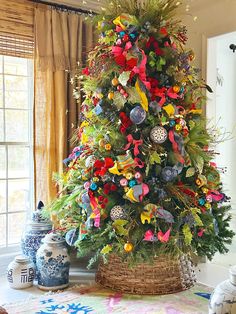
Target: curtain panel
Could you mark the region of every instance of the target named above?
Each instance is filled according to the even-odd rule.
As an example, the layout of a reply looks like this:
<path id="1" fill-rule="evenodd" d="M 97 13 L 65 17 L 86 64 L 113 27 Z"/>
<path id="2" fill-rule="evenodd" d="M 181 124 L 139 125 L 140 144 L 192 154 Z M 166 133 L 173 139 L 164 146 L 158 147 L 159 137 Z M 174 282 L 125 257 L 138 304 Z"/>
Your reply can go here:
<path id="1" fill-rule="evenodd" d="M 51 201 L 56 195 L 58 189 L 52 179 L 53 173 L 63 171 L 63 161 L 68 155 L 71 149 L 69 141 L 78 123 L 80 104 L 76 102 L 73 96 L 73 88 L 70 83 L 70 79 L 77 66 L 78 61 L 84 63 L 88 52 L 92 49 L 93 37 L 93 30 L 92 23 L 86 23 L 84 16 L 75 13 L 55 10 L 47 6 L 38 5 L 35 11 L 35 95 L 34 118 L 34 153 L 35 158 L 34 162 L 35 170 L 35 201 L 41 200 L 47 203 Z"/>

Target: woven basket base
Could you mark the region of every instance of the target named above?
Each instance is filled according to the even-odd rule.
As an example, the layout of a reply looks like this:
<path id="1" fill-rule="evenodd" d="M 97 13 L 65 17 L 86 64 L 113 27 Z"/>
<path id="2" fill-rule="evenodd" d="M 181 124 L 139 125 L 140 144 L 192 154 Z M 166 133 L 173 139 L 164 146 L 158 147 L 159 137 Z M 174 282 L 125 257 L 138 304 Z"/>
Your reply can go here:
<path id="1" fill-rule="evenodd" d="M 135 265 L 133 268 L 129 268 L 127 262 L 123 262 L 117 255 L 110 255 L 107 265 L 102 262 L 99 265 L 95 280 L 98 283 L 105 287 L 109 288 L 113 290 L 130 294 L 149 295 L 161 295 L 174 293 L 186 290 L 192 287 L 196 281 L 194 269 L 191 261 L 185 256 L 183 256 L 178 259 L 174 259 L 167 256 L 162 256 L 155 258 L 153 264 L 144 263 Z"/>

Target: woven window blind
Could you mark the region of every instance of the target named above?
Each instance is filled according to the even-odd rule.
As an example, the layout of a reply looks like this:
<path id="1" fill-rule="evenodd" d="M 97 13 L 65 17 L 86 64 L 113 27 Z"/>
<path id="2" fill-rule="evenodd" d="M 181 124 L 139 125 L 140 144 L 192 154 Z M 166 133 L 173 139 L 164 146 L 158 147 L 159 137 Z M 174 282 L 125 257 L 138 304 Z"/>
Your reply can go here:
<path id="1" fill-rule="evenodd" d="M 30 58 L 33 58 L 34 50 L 34 6 L 32 2 L 25 0 L 0 0 L 0 54 L 11 56 Z"/>

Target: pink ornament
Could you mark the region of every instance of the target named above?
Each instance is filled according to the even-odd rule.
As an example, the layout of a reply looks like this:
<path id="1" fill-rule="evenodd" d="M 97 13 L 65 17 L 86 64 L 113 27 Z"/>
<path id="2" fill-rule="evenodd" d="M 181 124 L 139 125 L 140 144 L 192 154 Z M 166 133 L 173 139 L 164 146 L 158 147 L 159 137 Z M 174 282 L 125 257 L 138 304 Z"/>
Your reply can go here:
<path id="1" fill-rule="evenodd" d="M 128 184 L 128 183 L 127 179 L 123 178 L 120 180 L 120 185 L 123 186 L 127 186 Z"/>
<path id="2" fill-rule="evenodd" d="M 151 231 L 150 229 L 146 231 L 144 237 L 144 241 L 153 241 L 154 239 L 154 232 L 153 234 L 152 229 Z"/>
<path id="3" fill-rule="evenodd" d="M 116 43 L 117 45 L 121 45 L 122 43 L 121 39 L 118 39 Z"/>
<path id="4" fill-rule="evenodd" d="M 212 194 L 211 196 L 210 194 L 206 196 L 206 200 L 210 203 L 211 203 L 213 199 L 212 198 Z"/>
<path id="5" fill-rule="evenodd" d="M 140 179 L 142 177 L 140 172 L 136 172 L 134 176 L 135 176 L 135 179 Z"/>
<path id="6" fill-rule="evenodd" d="M 84 183 L 84 187 L 87 191 L 88 190 L 91 184 L 88 180 L 87 182 Z"/>

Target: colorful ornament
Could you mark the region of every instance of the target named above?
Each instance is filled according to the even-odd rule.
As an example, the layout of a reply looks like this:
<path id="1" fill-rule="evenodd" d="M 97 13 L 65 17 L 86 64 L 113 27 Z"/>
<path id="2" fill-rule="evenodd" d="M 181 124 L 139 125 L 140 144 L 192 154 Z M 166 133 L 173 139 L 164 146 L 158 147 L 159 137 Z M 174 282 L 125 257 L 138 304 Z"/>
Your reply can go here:
<path id="1" fill-rule="evenodd" d="M 110 151 L 111 149 L 111 144 L 107 143 L 109 144 L 105 144 L 105 147 L 104 147 L 106 151 Z"/>
<path id="2" fill-rule="evenodd" d="M 173 89 L 174 93 L 179 93 L 180 89 L 180 87 L 176 85 L 172 87 L 174 88 Z"/>
<path id="3" fill-rule="evenodd" d="M 110 218 L 114 221 L 120 219 L 126 219 L 127 217 L 127 213 L 126 215 L 124 208 L 122 206 L 116 205 L 118 206 L 114 206 L 111 210 L 110 214 Z"/>
<path id="4" fill-rule="evenodd" d="M 145 120 L 146 116 L 146 112 L 141 106 L 137 106 L 133 108 L 130 113 L 130 119 L 133 123 L 138 125 L 142 123 Z"/>
<path id="5" fill-rule="evenodd" d="M 128 253 L 132 252 L 134 248 L 133 244 L 131 242 L 127 242 L 124 246 L 124 250 Z"/>
<path id="6" fill-rule="evenodd" d="M 111 82 L 113 86 L 117 86 L 119 83 L 119 82 L 118 78 L 114 77 L 116 78 L 113 78 Z"/>
<path id="7" fill-rule="evenodd" d="M 131 180 L 133 177 L 133 173 L 132 172 L 128 172 L 124 174 L 126 179 L 129 180 Z"/>
<path id="8" fill-rule="evenodd" d="M 96 160 L 96 157 L 93 155 L 91 155 L 87 157 L 85 161 L 85 164 L 86 168 L 90 168 L 93 167 L 94 164 Z"/>
<path id="9" fill-rule="evenodd" d="M 128 185 L 128 180 L 126 178 L 122 178 L 120 181 L 120 185 L 124 187 Z"/>
<path id="10" fill-rule="evenodd" d="M 109 92 L 108 95 L 108 99 L 111 100 L 114 98 L 114 92 Z"/>
<path id="11" fill-rule="evenodd" d="M 161 126 L 157 126 L 153 128 L 150 133 L 150 137 L 151 139 L 154 143 L 159 144 L 163 143 L 167 140 L 168 136 L 167 130 L 163 127 Z"/>
<path id="12" fill-rule="evenodd" d="M 66 243 L 70 246 L 73 246 L 78 239 L 78 237 L 79 233 L 77 229 L 72 229 L 68 231 L 65 236 Z"/>
<path id="13" fill-rule="evenodd" d="M 94 182 L 92 182 L 89 188 L 93 191 L 97 190 L 98 187 L 96 183 Z"/>
<path id="14" fill-rule="evenodd" d="M 129 187 L 131 187 L 131 188 L 137 184 L 137 181 L 136 180 L 133 180 L 129 181 L 129 185 L 128 183 Z"/>

